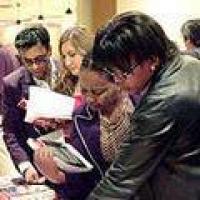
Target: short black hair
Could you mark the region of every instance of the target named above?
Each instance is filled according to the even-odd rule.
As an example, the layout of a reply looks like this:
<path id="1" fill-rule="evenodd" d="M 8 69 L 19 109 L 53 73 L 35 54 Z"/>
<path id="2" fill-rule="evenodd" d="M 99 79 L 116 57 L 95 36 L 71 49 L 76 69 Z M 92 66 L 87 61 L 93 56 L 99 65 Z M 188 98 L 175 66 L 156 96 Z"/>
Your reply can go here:
<path id="1" fill-rule="evenodd" d="M 82 60 L 81 65 L 80 71 L 82 71 L 86 69 L 87 70 L 99 72 L 99 73 L 104 75 L 106 78 L 108 80 L 112 82 L 114 82 L 114 74 L 107 70 L 107 68 L 103 68 L 103 69 L 97 66 L 96 67 L 94 61 L 93 63 L 92 51 L 87 52 L 85 55 L 84 55 Z"/>
<path id="2" fill-rule="evenodd" d="M 107 67 L 112 72 L 113 66 L 117 67 L 120 71 L 128 73 L 130 71 L 130 67 L 133 61 L 131 56 L 133 55 L 137 64 L 139 64 L 146 59 L 158 57 L 161 64 L 165 63 L 168 60 L 174 56 L 178 51 L 177 47 L 173 42 L 169 40 L 161 26 L 157 23 L 154 19 L 147 15 L 136 11 L 131 11 L 120 14 L 116 16 L 103 27 L 97 31 L 95 38 L 92 55 L 93 59 L 94 65 L 103 68 Z"/>
<path id="3" fill-rule="evenodd" d="M 198 19 L 192 19 L 188 20 L 182 25 L 181 30 L 182 35 L 185 41 L 190 40 L 193 44 L 194 46 L 199 47 L 200 47 L 200 19 L 196 18 Z"/>
<path id="4" fill-rule="evenodd" d="M 38 25 L 34 25 L 28 28 L 26 28 L 21 31 L 16 35 L 15 40 L 15 47 L 19 50 L 25 50 L 30 48 L 35 45 L 39 42 L 40 43 L 47 49 L 49 49 L 50 45 L 50 37 L 48 31 L 45 27 L 40 24 L 36 24 Z"/>

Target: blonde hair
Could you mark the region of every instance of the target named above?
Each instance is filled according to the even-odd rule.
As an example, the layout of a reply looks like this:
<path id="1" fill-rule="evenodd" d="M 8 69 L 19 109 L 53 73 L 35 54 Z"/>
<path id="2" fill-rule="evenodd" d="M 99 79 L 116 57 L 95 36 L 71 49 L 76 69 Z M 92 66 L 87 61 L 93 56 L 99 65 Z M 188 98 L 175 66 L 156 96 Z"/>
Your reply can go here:
<path id="1" fill-rule="evenodd" d="M 93 44 L 94 36 L 87 27 L 83 26 L 75 26 L 66 30 L 61 36 L 59 43 L 59 49 L 60 55 L 62 55 L 62 51 L 61 50 L 62 46 L 66 41 L 70 41 L 73 46 L 78 54 L 83 55 L 84 55 L 91 49 Z"/>
<path id="2" fill-rule="evenodd" d="M 59 43 L 59 52 L 61 56 L 61 63 L 63 66 L 60 73 L 60 76 L 57 82 L 55 89 L 56 91 L 64 93 L 69 95 L 73 95 L 76 85 L 78 81 L 78 77 L 76 77 L 70 73 L 70 71 L 65 67 L 64 62 L 62 55 L 62 46 L 65 42 L 70 41 L 72 45 L 75 49 L 76 53 L 82 56 L 86 55 L 91 49 L 93 45 L 94 36 L 92 32 L 86 27 L 81 25 L 78 26 L 70 27 L 61 35 Z"/>

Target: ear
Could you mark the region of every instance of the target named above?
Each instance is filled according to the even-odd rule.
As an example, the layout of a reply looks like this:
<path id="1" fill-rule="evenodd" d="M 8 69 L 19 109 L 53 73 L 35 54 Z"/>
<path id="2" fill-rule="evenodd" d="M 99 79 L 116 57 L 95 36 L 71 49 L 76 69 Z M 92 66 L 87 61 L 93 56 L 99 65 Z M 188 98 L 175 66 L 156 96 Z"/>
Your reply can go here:
<path id="1" fill-rule="evenodd" d="M 160 62 L 159 63 L 159 58 L 154 56 L 155 57 L 152 57 L 149 61 L 149 66 L 151 71 L 154 72 L 157 68 L 158 67 Z"/>
<path id="2" fill-rule="evenodd" d="M 120 86 L 123 84 L 126 79 L 122 72 L 120 70 L 116 70 L 115 72 L 114 79 L 115 84 L 116 84 Z"/>

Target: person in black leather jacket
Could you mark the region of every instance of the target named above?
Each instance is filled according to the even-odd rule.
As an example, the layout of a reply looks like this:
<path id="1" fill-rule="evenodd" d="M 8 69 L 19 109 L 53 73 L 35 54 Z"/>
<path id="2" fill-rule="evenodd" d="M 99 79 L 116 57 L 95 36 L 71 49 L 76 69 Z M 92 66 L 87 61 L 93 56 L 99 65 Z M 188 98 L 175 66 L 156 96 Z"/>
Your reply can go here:
<path id="1" fill-rule="evenodd" d="M 145 14 L 134 11 L 120 14 L 116 16 L 97 32 L 93 48 L 91 70 L 107 73 L 113 76 L 115 83 L 120 85 L 122 89 L 131 91 L 135 106 L 135 111 L 132 117 L 132 125 L 130 137 L 123 142 L 120 148 L 120 152 L 107 172 L 104 178 L 92 192 L 87 199 L 92 200 L 130 199 L 139 200 L 200 200 L 200 63 L 198 60 L 186 55 L 181 55 L 174 43 L 168 38 L 160 25 L 152 18 Z"/>

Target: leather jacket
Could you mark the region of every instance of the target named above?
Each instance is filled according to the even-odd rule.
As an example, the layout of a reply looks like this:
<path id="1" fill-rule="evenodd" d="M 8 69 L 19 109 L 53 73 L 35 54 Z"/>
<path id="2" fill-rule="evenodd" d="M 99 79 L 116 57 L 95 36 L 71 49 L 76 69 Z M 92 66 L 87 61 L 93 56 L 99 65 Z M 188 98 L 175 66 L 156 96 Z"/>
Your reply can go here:
<path id="1" fill-rule="evenodd" d="M 136 108 L 132 120 L 131 137 L 126 140 L 121 146 L 121 150 L 117 159 L 115 160 L 104 178 L 87 199 L 90 200 L 107 200 L 118 199 L 122 200 L 126 199 L 143 200 L 200 200 L 200 62 L 192 57 L 185 55 L 175 55 L 177 56 L 161 67 L 152 80 L 151 86 Z"/>

